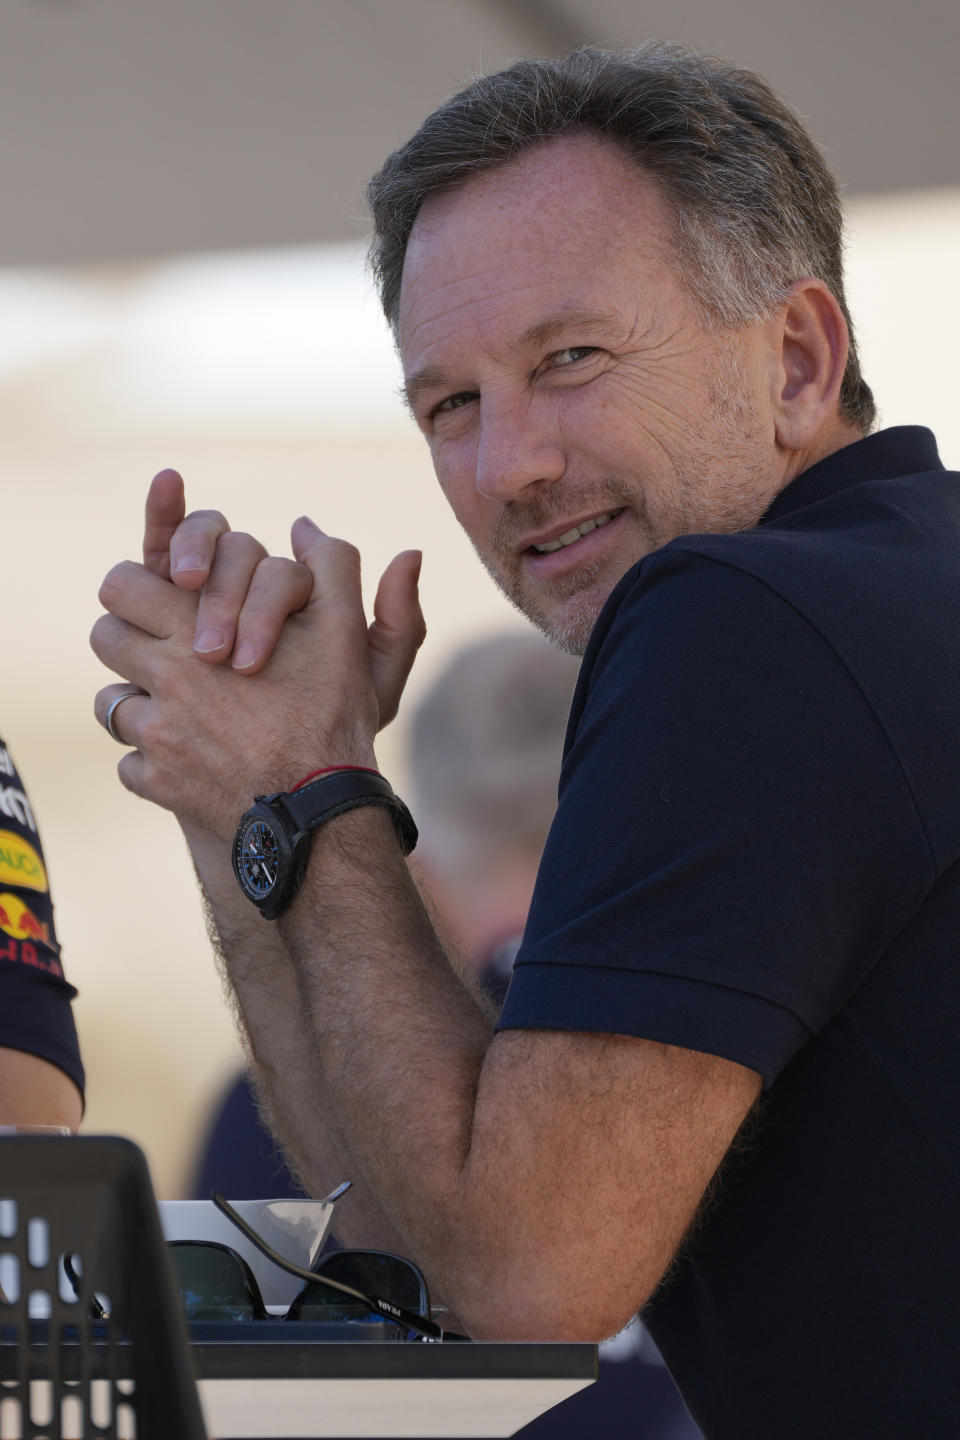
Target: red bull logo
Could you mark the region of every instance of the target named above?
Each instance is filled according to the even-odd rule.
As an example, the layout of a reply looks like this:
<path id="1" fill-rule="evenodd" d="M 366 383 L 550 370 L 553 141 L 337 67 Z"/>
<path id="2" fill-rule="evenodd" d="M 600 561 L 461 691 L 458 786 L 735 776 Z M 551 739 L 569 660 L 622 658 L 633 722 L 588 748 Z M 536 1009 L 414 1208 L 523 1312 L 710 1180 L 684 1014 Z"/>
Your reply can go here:
<path id="1" fill-rule="evenodd" d="M 21 899 L 12 893 L 0 893 L 0 930 L 17 940 L 39 941 L 47 944 L 51 943 L 49 925 L 38 920 Z"/>

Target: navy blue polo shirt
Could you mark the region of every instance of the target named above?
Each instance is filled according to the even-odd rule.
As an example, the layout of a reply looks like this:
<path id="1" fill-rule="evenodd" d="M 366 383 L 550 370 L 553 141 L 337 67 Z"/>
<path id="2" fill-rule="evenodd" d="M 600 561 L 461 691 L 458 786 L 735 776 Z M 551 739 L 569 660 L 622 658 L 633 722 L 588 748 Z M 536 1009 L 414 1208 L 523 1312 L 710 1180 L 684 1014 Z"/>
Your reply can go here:
<path id="1" fill-rule="evenodd" d="M 500 1027 L 625 1033 L 723 1056 L 759 1072 L 766 1087 L 745 1141 L 726 1159 L 721 1185 L 644 1317 L 708 1440 L 807 1440 L 820 1436 L 953 1438 L 960 1430 L 960 476 L 944 471 L 929 431 L 903 427 L 865 438 L 820 462 L 781 492 L 757 528 L 733 535 L 682 536 L 632 567 L 604 606 L 586 653 L 568 730 L 559 802 Z"/>

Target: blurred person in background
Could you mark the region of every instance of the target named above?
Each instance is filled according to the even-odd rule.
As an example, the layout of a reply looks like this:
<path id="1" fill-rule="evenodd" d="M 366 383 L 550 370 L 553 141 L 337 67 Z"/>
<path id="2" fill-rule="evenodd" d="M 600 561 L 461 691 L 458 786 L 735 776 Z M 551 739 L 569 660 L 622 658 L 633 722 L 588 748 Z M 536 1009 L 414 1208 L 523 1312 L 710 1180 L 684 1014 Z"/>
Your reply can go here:
<path id="1" fill-rule="evenodd" d="M 413 710 L 410 722 L 409 754 L 413 804 L 421 833 L 411 862 L 454 945 L 498 1006 L 503 1002 L 522 934 L 545 841 L 555 810 L 564 735 L 578 668 L 576 661 L 530 635 L 501 635 L 466 646 L 449 661 Z"/>
<path id="2" fill-rule="evenodd" d="M 0 739 L 0 1126 L 61 1126 L 76 1129 L 82 1116 L 84 1079 L 71 1003 L 77 992 L 64 978 L 47 872 L 33 808 L 5 743 Z"/>
<path id="3" fill-rule="evenodd" d="M 465 646 L 446 663 L 413 709 L 409 731 L 409 771 L 420 836 L 411 864 L 441 930 L 499 1010 L 504 999 L 523 930 L 543 849 L 555 809 L 563 741 L 578 669 L 577 661 L 532 634 L 498 634 Z M 601 1348 L 598 1382 L 519 1432 L 535 1440 L 578 1440 L 591 1434 L 616 1440 L 694 1440 L 699 1436 L 650 1338 L 637 1321 Z M 282 1158 L 278 1142 L 259 1115 L 248 1076 L 235 1081 L 214 1117 L 192 1190 L 197 1198 L 208 1198 L 214 1188 L 239 1199 L 304 1195 Z"/>
<path id="4" fill-rule="evenodd" d="M 683 47 L 651 43 L 626 56 L 591 50 L 482 77 L 432 114 L 371 183 L 375 271 L 404 364 L 407 396 L 453 510 L 503 591 L 563 648 L 584 653 L 568 729 L 559 797 L 505 1007 L 497 1024 L 435 935 L 403 860 L 416 841 L 411 817 L 376 768 L 375 732 L 392 718 L 423 630 L 412 555 L 391 562 L 367 626 L 356 550 L 301 518 L 292 529 L 295 562 L 273 558 L 208 511 L 185 520 L 182 485 L 165 475 L 152 487 L 145 564 L 116 566 L 104 583 L 94 649 L 126 683 L 99 692 L 98 719 L 121 695 L 122 783 L 177 815 L 191 846 L 270 1109 L 314 1194 L 349 1173 L 354 1182 L 344 1235 L 413 1255 L 468 1334 L 485 1339 L 604 1339 L 640 1310 L 709 1440 L 807 1440 L 813 1435 L 954 1440 L 960 1397 L 957 1314 L 960 1066 L 956 938 L 960 925 L 960 487 L 921 427 L 880 431 L 852 336 L 842 280 L 842 216 L 836 182 L 797 117 L 758 76 Z"/>

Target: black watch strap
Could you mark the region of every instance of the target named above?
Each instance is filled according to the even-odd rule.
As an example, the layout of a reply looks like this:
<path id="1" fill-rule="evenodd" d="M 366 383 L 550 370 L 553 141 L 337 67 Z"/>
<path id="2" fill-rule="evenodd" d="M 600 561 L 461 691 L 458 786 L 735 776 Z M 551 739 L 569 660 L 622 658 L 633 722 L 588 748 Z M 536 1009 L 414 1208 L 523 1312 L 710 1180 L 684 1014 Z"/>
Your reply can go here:
<path id="1" fill-rule="evenodd" d="M 232 865 L 242 891 L 268 921 L 278 918 L 290 904 L 302 881 L 310 853 L 312 832 L 335 817 L 356 808 L 372 804 L 384 806 L 390 811 L 403 855 L 410 854 L 419 836 L 410 812 L 385 779 L 376 771 L 357 768 L 344 768 L 320 773 L 291 791 L 257 796 L 253 806 L 242 816 L 233 842 Z"/>
<path id="2" fill-rule="evenodd" d="M 308 781 L 292 792 L 284 792 L 270 798 L 290 817 L 296 832 L 312 831 L 339 815 L 360 807 L 373 804 L 382 805 L 390 810 L 403 854 L 408 855 L 415 847 L 418 836 L 417 827 L 406 805 L 395 793 L 387 780 L 376 771 L 355 768 L 331 771 Z"/>

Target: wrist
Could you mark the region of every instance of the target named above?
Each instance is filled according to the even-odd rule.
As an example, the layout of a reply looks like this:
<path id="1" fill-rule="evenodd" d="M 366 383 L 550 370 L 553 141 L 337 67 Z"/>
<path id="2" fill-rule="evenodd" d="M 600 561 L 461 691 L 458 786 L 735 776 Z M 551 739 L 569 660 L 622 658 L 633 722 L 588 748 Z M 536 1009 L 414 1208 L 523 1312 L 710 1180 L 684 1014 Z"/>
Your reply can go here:
<path id="1" fill-rule="evenodd" d="M 315 776 L 342 770 L 357 770 L 380 774 L 375 753 L 369 742 L 356 740 L 350 741 L 332 739 L 311 745 L 314 755 L 322 758 L 311 760 L 309 750 L 305 753 L 300 745 L 295 755 L 292 749 L 286 757 L 264 755 L 256 773 L 248 777 L 244 784 L 241 805 L 248 806 L 254 795 L 278 793 L 293 793 Z M 231 820 L 236 822 L 236 811 Z"/>
<path id="2" fill-rule="evenodd" d="M 204 883 L 209 883 L 211 877 L 220 874 L 224 874 L 230 877 L 232 884 L 232 869 L 230 860 L 231 840 L 225 840 L 220 835 L 202 827 L 194 822 L 181 820 L 179 822 L 196 872 Z"/>
<path id="3" fill-rule="evenodd" d="M 311 782 L 325 775 L 346 771 L 353 771 L 370 774 L 379 775 L 380 773 L 375 766 L 343 765 L 332 765 L 310 771 L 290 787 L 290 793 L 295 793 Z"/>
<path id="4" fill-rule="evenodd" d="M 417 842 L 417 828 L 407 808 L 384 777 L 371 766 L 327 766 L 302 776 L 291 789 L 257 796 L 253 806 L 242 815 L 231 850 L 232 868 L 241 890 L 266 919 L 276 919 L 288 907 L 300 887 L 307 865 L 314 833 L 322 827 L 353 810 L 373 806 L 388 810 L 401 854 L 408 855 Z"/>

